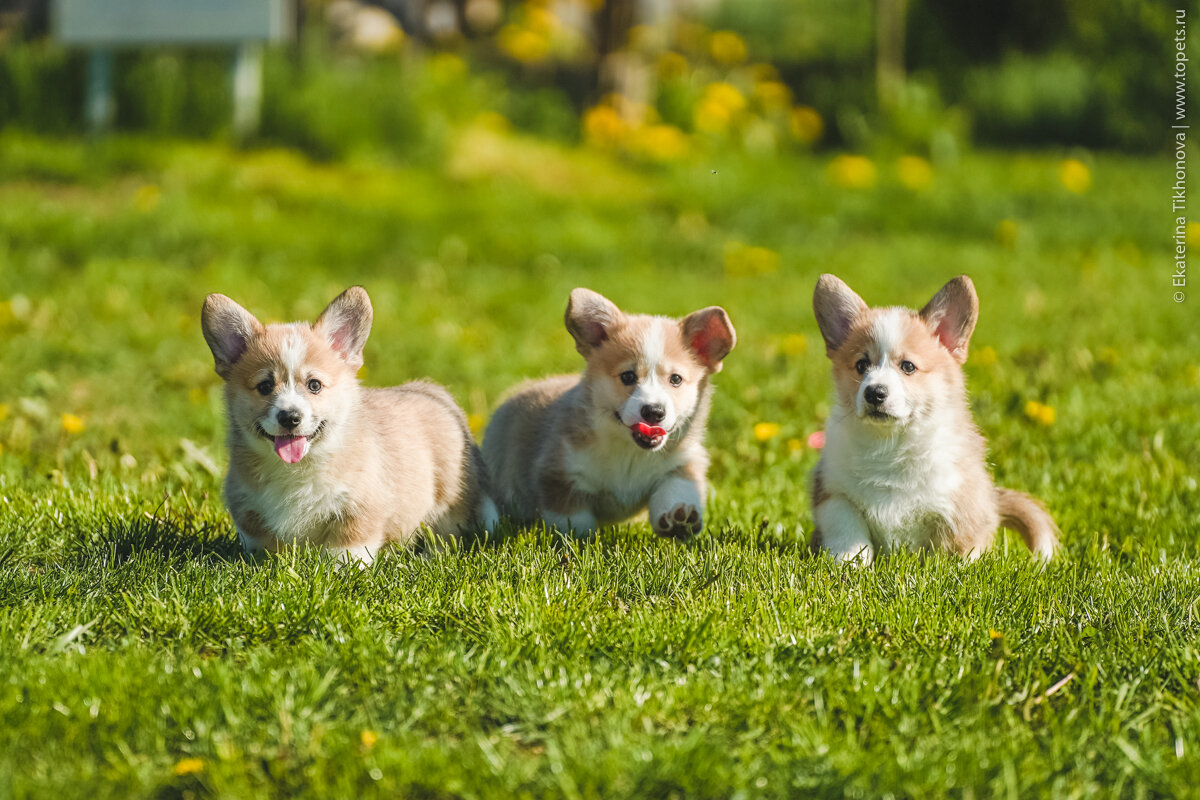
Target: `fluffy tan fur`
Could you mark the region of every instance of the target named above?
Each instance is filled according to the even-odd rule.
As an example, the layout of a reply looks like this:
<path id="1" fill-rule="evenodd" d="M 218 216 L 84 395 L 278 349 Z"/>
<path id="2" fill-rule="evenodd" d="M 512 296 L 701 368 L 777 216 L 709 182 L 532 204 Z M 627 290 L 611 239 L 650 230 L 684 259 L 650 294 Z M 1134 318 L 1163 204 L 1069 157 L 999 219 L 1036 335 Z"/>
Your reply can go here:
<path id="1" fill-rule="evenodd" d="M 372 316 L 366 291 L 355 286 L 333 301 L 316 323 L 263 325 L 228 297 L 210 294 L 203 311 L 203 329 L 225 384 L 230 460 L 224 494 L 244 546 L 249 552 L 274 551 L 291 543 L 324 547 L 348 559 L 370 561 L 386 543 L 409 544 L 423 527 L 440 536 L 452 536 L 471 526 L 494 524 L 495 512 L 486 492 L 485 469 L 462 412 L 444 388 L 425 381 L 378 389 L 361 387 L 356 377 Z M 298 463 L 287 463 L 276 454 L 269 433 L 285 392 L 292 391 L 311 422 L 311 446 Z M 275 388 L 264 394 L 264 381 Z"/>

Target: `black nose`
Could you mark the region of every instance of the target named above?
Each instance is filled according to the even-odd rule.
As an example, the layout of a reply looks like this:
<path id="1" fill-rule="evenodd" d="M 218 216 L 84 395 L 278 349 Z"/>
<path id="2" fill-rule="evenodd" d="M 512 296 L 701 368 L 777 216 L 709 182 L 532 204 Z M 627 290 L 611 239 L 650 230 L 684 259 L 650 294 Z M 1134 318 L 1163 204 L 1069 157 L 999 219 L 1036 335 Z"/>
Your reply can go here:
<path id="1" fill-rule="evenodd" d="M 867 387 L 864 392 L 865 399 L 872 405 L 879 405 L 888 397 L 888 391 L 885 385 L 879 384 L 874 384 Z"/>
<path id="2" fill-rule="evenodd" d="M 302 417 L 300 412 L 296 410 L 281 410 L 277 412 L 276 418 L 280 425 L 288 429 L 293 429 L 300 424 Z"/>
<path id="3" fill-rule="evenodd" d="M 646 422 L 656 424 L 660 422 L 664 419 L 666 414 L 664 406 L 657 404 L 648 404 L 642 406 L 640 410 L 641 416 Z"/>

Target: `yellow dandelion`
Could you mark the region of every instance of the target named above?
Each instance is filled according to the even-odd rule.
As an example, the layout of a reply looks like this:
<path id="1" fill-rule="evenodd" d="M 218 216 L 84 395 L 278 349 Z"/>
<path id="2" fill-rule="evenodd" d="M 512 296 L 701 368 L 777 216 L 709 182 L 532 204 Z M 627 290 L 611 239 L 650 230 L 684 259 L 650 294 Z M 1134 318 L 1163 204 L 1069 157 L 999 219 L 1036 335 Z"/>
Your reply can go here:
<path id="1" fill-rule="evenodd" d="M 765 442 L 775 437 L 780 433 L 781 427 L 778 423 L 766 422 L 761 422 L 754 425 L 753 431 L 755 439 L 760 442 Z"/>
<path id="2" fill-rule="evenodd" d="M 172 770 L 173 774 L 177 776 L 183 776 L 195 774 L 202 772 L 205 767 L 204 759 L 193 757 L 182 759 L 175 764 Z"/>
<path id="3" fill-rule="evenodd" d="M 829 178 L 836 185 L 852 189 L 870 189 L 876 184 L 876 168 L 873 162 L 864 156 L 844 154 L 836 157 L 830 162 L 828 169 Z"/>
<path id="4" fill-rule="evenodd" d="M 531 29 L 540 33 L 548 33 L 560 27 L 560 21 L 550 8 L 541 5 L 527 4 L 524 8 L 525 20 Z"/>
<path id="5" fill-rule="evenodd" d="M 81 433 L 86 427 L 84 420 L 80 416 L 70 413 L 63 413 L 61 416 L 61 427 L 67 433 L 73 435 Z"/>
<path id="6" fill-rule="evenodd" d="M 929 187 L 932 183 L 934 175 L 932 166 L 927 159 L 917 156 L 901 156 L 896 163 L 896 170 L 899 181 L 908 189 L 914 191 L 919 191 Z"/>
<path id="7" fill-rule="evenodd" d="M 994 629 L 989 629 L 989 637 L 994 640 L 1003 638 L 1003 633 Z"/>
<path id="8" fill-rule="evenodd" d="M 747 47 L 744 39 L 735 32 L 722 30 L 714 32 L 709 40 L 709 51 L 714 60 L 723 65 L 732 65 L 744 62 L 747 55 Z"/>
<path id="9" fill-rule="evenodd" d="M 803 451 L 804 447 L 802 440 L 794 438 L 787 439 L 786 446 L 789 454 L 794 455 Z"/>
<path id="10" fill-rule="evenodd" d="M 376 744 L 379 738 L 377 733 L 367 729 L 363 729 L 360 734 L 360 742 L 365 749 L 372 749 Z"/>
<path id="11" fill-rule="evenodd" d="M 747 245 L 743 242 L 731 241 L 725 245 L 725 269 L 727 274 L 732 277 L 746 277 L 763 275 L 771 273 L 777 270 L 779 265 L 779 257 L 777 253 L 764 247 Z"/>
<path id="12" fill-rule="evenodd" d="M 161 190 L 159 186 L 152 184 L 144 184 L 135 191 L 134 198 L 134 203 L 135 207 L 139 212 L 148 213 L 154 210 L 159 206 L 161 199 Z"/>
<path id="13" fill-rule="evenodd" d="M 1186 227 L 1186 242 L 1189 247 L 1200 248 L 1200 222 L 1189 222 Z"/>
<path id="14" fill-rule="evenodd" d="M 754 94 L 765 109 L 772 110 L 789 108 L 791 100 L 791 91 L 784 83 L 774 80 L 768 80 L 755 83 Z"/>
<path id="15" fill-rule="evenodd" d="M 1045 426 L 1053 425 L 1055 421 L 1056 416 L 1054 407 L 1033 400 L 1029 400 L 1025 405 L 1024 410 L 1026 416 L 1031 420 Z"/>
<path id="16" fill-rule="evenodd" d="M 998 361 L 997 351 L 990 345 L 986 345 L 977 350 L 974 355 L 973 362 L 979 365 L 987 367 L 994 366 Z"/>
<path id="17" fill-rule="evenodd" d="M 783 353 L 789 356 L 799 356 L 805 354 L 808 348 L 808 343 L 805 335 L 792 333 L 787 335 L 783 338 L 781 349 Z"/>
<path id="18" fill-rule="evenodd" d="M 666 80 L 682 78 L 687 75 L 689 68 L 688 60 L 682 55 L 672 51 L 661 53 L 657 62 L 657 69 L 659 77 Z"/>
<path id="19" fill-rule="evenodd" d="M 625 138 L 629 131 L 629 125 L 613 107 L 606 105 L 599 105 L 589 109 L 583 116 L 583 125 L 585 140 L 593 146 L 608 147 L 619 145 Z"/>
<path id="20" fill-rule="evenodd" d="M 1019 232 L 1019 227 L 1017 222 L 1011 219 L 1002 219 L 997 223 L 994 234 L 997 241 L 1000 245 L 1006 248 L 1012 248 L 1015 244 L 1017 240 Z"/>
<path id="21" fill-rule="evenodd" d="M 689 148 L 688 137 L 679 129 L 671 125 L 660 124 L 645 126 L 636 130 L 631 139 L 630 150 L 651 160 L 662 162 L 674 161 L 686 156 Z"/>
<path id="22" fill-rule="evenodd" d="M 720 134 L 728 130 L 732 116 L 729 110 L 718 102 L 710 98 L 703 98 L 695 107 L 693 111 L 693 122 L 697 130 L 713 134 Z"/>
<path id="23" fill-rule="evenodd" d="M 483 415 L 478 413 L 470 413 L 467 418 L 468 424 L 471 431 L 474 435 L 478 436 L 484 430 L 485 419 Z"/>
<path id="24" fill-rule="evenodd" d="M 497 37 L 497 41 L 502 51 L 517 61 L 527 64 L 535 64 L 546 60 L 549 54 L 549 39 L 543 33 L 535 31 L 527 27 L 514 24 L 510 24 L 503 27 Z"/>
<path id="25" fill-rule="evenodd" d="M 809 106 L 796 106 L 792 111 L 790 117 L 790 130 L 794 138 L 804 144 L 811 145 L 820 140 L 824 129 L 824 122 L 819 112 Z"/>
<path id="26" fill-rule="evenodd" d="M 1076 194 L 1082 194 L 1087 192 L 1091 186 L 1092 180 L 1090 169 L 1083 163 L 1077 159 L 1064 159 L 1059 166 L 1059 178 L 1064 187 L 1069 191 Z"/>
<path id="27" fill-rule="evenodd" d="M 732 116 L 745 109 L 747 102 L 745 96 L 734 86 L 726 82 L 715 82 L 708 84 L 705 88 L 705 98 L 717 103 L 727 109 Z"/>

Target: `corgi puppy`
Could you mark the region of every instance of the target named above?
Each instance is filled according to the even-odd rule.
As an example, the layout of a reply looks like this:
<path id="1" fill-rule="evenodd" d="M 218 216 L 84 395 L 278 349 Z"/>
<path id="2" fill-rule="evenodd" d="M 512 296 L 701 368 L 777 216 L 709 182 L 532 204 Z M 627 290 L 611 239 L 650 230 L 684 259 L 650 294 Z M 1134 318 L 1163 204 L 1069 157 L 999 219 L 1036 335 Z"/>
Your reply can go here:
<path id="1" fill-rule="evenodd" d="M 424 525 L 437 536 L 452 536 L 473 525 L 494 526 L 498 514 L 486 491 L 483 463 L 462 411 L 444 388 L 424 381 L 383 389 L 361 388 L 356 377 L 374 314 L 365 289 L 353 286 L 331 302 L 314 323 L 263 324 L 228 296 L 209 294 L 201 311 L 203 333 L 225 386 L 230 460 L 224 494 L 243 547 L 252 554 L 295 543 L 325 547 L 344 561 L 371 562 L 385 543 L 409 544 Z"/>
<path id="2" fill-rule="evenodd" d="M 539 519 L 559 530 L 587 537 L 606 524 L 621 521 L 648 507 L 652 528 L 662 536 L 687 537 L 702 529 L 708 458 L 703 442 L 712 389 L 710 379 L 736 344 L 735 332 L 724 309 L 711 306 L 679 319 L 625 313 L 604 297 L 583 287 L 571 293 L 564 321 L 587 365 L 583 374 L 548 378 L 523 384 L 496 410 L 484 437 L 483 452 L 501 509 L 519 522 L 530 523 Z"/>
<path id="3" fill-rule="evenodd" d="M 876 553 L 905 549 L 940 549 L 975 559 L 991 546 L 998 525 L 1018 530 L 1031 551 L 1048 560 L 1056 552 L 1058 529 L 1045 509 L 1027 494 L 994 486 L 985 462 L 985 442 L 970 416 L 962 370 L 978 314 L 978 299 L 971 280 L 964 275 L 951 280 L 918 312 L 899 307 L 871 308 L 839 278 L 828 274 L 820 276 L 813 298 L 814 312 L 832 364 L 835 387 L 834 406 L 827 423 L 825 446 L 813 474 L 814 548 L 827 550 L 837 559 L 870 563 Z"/>

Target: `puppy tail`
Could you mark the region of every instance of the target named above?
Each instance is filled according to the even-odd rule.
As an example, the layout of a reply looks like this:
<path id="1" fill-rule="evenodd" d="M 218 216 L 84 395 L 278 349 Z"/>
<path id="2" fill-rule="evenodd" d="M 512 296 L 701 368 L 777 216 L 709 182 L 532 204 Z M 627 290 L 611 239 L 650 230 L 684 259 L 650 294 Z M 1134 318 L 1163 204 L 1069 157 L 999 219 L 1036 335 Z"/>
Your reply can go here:
<path id="1" fill-rule="evenodd" d="M 1052 559 L 1059 547 L 1058 539 L 1060 531 L 1043 505 L 1030 495 L 1019 491 L 998 487 L 996 491 L 997 503 L 1002 525 L 1018 532 L 1029 549 L 1039 557 L 1048 560 Z"/>

